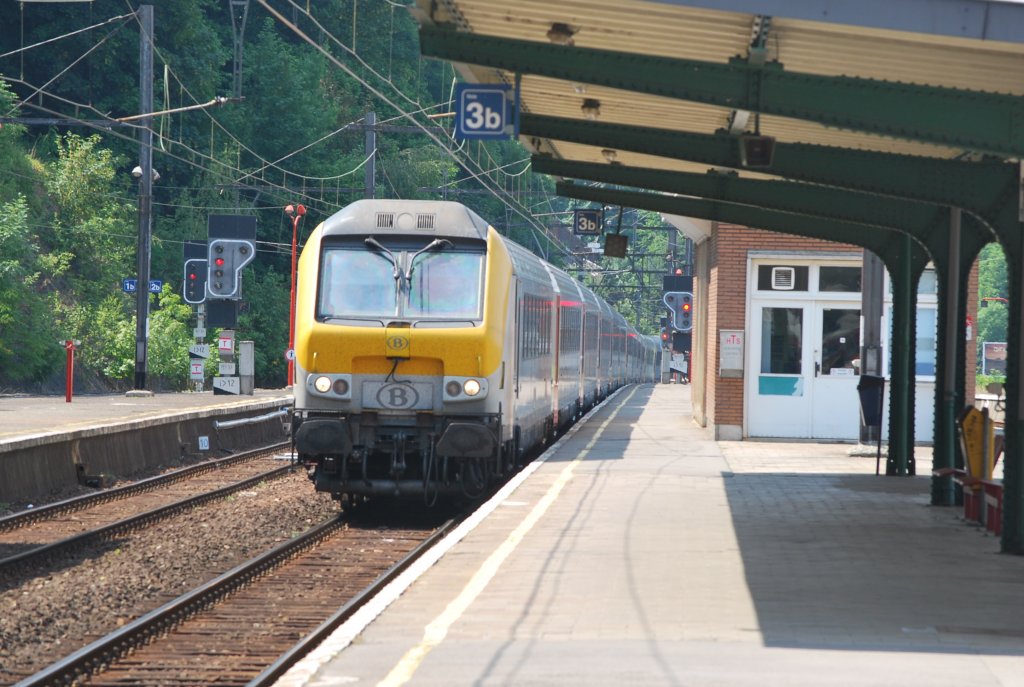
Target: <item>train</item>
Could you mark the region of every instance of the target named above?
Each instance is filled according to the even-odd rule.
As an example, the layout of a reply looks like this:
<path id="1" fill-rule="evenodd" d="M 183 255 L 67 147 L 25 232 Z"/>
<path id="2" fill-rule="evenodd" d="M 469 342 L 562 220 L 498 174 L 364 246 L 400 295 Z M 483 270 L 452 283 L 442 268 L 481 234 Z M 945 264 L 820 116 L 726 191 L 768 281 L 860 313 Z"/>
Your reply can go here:
<path id="1" fill-rule="evenodd" d="M 292 440 L 297 459 L 307 467 L 316 490 L 343 501 L 374 496 L 417 497 L 432 505 L 440 498 L 477 499 L 518 469 L 535 449 L 543 448 L 583 414 L 622 385 L 658 379 L 661 349 L 656 338 L 639 335 L 610 305 L 570 275 L 502 235 L 466 205 L 449 201 L 364 199 L 351 203 L 322 222 L 305 242 L 299 258 L 295 305 Z"/>

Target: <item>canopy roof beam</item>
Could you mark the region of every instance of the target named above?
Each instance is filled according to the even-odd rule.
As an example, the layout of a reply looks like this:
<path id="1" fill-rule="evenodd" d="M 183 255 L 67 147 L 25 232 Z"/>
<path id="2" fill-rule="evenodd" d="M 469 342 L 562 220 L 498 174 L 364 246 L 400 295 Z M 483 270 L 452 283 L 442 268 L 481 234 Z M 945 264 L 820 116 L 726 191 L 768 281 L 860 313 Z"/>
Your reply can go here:
<path id="1" fill-rule="evenodd" d="M 1024 156 L 1024 97 L 861 78 L 786 72 L 778 61 L 761 64 L 736 56 L 725 64 L 527 41 L 456 31 L 452 26 L 424 25 L 420 28 L 421 51 L 425 56 L 505 70 L 512 73 L 537 75 L 749 111 L 816 122 L 833 127 L 926 142 L 1008 157 Z"/>

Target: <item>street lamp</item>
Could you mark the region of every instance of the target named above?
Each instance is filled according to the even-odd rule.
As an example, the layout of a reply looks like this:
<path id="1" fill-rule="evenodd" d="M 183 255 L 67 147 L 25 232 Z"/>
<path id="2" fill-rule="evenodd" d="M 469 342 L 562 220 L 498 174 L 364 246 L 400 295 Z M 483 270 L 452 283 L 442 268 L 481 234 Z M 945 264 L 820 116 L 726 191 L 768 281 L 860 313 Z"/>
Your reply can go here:
<path id="1" fill-rule="evenodd" d="M 293 231 L 291 251 L 291 277 L 290 300 L 288 364 L 288 386 L 294 386 L 295 353 L 294 348 L 295 326 L 296 291 L 297 227 L 299 222 L 306 211 L 304 205 L 298 204 L 294 205 L 288 205 L 285 209 L 285 213 L 292 218 L 292 225 Z"/>

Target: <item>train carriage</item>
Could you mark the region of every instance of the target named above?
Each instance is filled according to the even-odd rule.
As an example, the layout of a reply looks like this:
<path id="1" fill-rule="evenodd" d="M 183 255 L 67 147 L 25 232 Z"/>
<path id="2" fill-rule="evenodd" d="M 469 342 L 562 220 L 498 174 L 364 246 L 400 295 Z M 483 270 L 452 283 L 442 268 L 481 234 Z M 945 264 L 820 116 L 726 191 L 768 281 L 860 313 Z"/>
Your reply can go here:
<path id="1" fill-rule="evenodd" d="M 478 496 L 514 470 L 529 450 L 547 442 L 593 404 L 624 383 L 656 378 L 649 350 L 626 346 L 626 335 L 637 336 L 608 305 L 565 273 L 502 236 L 463 204 L 440 201 L 363 200 L 350 205 L 324 221 L 308 239 L 300 256 L 295 329 L 296 374 L 292 437 L 301 460 L 309 466 L 317 489 L 337 496 L 378 494 L 435 498 L 440 495 Z"/>

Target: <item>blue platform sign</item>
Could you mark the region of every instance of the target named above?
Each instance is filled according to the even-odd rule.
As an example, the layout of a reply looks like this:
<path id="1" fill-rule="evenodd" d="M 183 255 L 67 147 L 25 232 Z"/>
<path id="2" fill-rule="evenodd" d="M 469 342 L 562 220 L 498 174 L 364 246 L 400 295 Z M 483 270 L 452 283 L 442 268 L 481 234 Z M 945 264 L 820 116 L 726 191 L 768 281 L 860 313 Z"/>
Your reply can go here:
<path id="1" fill-rule="evenodd" d="M 513 133 L 509 99 L 510 87 L 506 85 L 476 84 L 457 84 L 455 96 L 457 117 L 454 137 L 458 140 L 473 139 L 480 140 L 501 139 L 509 137 Z"/>
<path id="2" fill-rule="evenodd" d="M 574 210 L 573 223 L 573 232 L 577 235 L 591 235 L 595 236 L 600 234 L 603 224 L 602 209 L 578 209 Z"/>
<path id="3" fill-rule="evenodd" d="M 127 293 L 136 293 L 138 289 L 138 280 L 135 278 L 122 278 L 122 290 Z M 148 289 L 149 293 L 159 294 L 162 290 L 163 284 L 163 280 L 149 280 Z"/>

